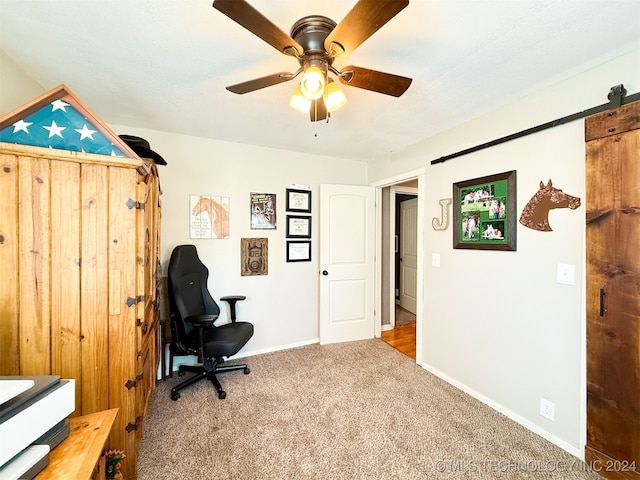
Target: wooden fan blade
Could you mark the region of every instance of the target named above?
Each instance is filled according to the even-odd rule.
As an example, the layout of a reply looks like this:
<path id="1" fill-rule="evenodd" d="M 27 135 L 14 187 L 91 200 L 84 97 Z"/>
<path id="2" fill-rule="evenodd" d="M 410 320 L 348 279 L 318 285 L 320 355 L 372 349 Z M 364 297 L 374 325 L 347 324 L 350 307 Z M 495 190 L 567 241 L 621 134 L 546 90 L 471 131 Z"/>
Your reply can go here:
<path id="1" fill-rule="evenodd" d="M 301 55 L 304 49 L 293 39 L 269 20 L 253 7 L 244 0 L 214 0 L 213 7 L 227 16 L 284 54 L 293 54 L 286 49 L 294 48 Z"/>
<path id="2" fill-rule="evenodd" d="M 355 66 L 348 66 L 343 68 L 339 77 L 340 82 L 346 85 L 364 89 L 397 97 L 401 96 L 408 88 L 413 80 L 409 78 Z"/>
<path id="3" fill-rule="evenodd" d="M 327 115 L 327 109 L 324 100 L 321 96 L 319 99 L 312 101 L 310 109 L 310 119 L 312 122 L 326 119 Z"/>
<path id="4" fill-rule="evenodd" d="M 333 56 L 338 56 L 350 53 L 409 4 L 409 0 L 359 0 L 353 8 L 325 39 L 324 46 L 326 51 Z"/>
<path id="5" fill-rule="evenodd" d="M 280 72 L 268 76 L 262 77 L 226 87 L 226 89 L 233 93 L 239 94 L 243 94 L 288 81 L 296 76 L 289 72 Z"/>

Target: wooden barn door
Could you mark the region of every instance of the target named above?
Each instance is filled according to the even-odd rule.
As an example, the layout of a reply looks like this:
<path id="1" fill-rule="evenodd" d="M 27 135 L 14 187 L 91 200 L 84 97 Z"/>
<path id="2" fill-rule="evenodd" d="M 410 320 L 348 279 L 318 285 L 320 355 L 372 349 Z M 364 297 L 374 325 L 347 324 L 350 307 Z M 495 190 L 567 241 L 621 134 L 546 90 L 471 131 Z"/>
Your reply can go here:
<path id="1" fill-rule="evenodd" d="M 608 478 L 640 479 L 640 206 L 640 101 L 587 118 L 585 122 L 586 148 L 587 225 L 586 230 L 587 260 L 587 429 L 586 461 L 599 473 Z"/>

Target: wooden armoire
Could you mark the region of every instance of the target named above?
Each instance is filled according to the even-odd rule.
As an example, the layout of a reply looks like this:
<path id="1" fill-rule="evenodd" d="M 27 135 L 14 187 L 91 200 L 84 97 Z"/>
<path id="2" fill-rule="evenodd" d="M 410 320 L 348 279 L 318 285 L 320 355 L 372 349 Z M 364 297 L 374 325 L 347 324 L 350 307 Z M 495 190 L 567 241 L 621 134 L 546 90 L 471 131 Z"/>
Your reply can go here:
<path id="1" fill-rule="evenodd" d="M 585 120 L 587 216 L 586 238 L 587 254 L 587 440 L 585 459 L 591 467 L 606 478 L 627 479 L 640 479 L 640 102 L 636 102 L 589 117 Z"/>
<path id="2" fill-rule="evenodd" d="M 64 87 L 60 86 L 0 120 L 0 164 L 0 368 L 0 375 L 58 375 L 76 381 L 76 402 L 74 416 L 115 408 L 120 409 L 109 438 L 108 448 L 125 450 L 126 458 L 122 461 L 124 479 L 136 479 L 136 462 L 143 421 L 157 376 L 159 304 L 158 278 L 160 219 L 160 190 L 156 164 L 139 157 Z M 112 154 L 89 153 L 5 142 L 15 132 L 21 129 L 37 134 L 45 121 L 38 115 L 56 106 L 73 111 L 86 120 L 85 127 L 75 129 L 56 120 L 57 131 L 76 139 L 101 139 Z"/>

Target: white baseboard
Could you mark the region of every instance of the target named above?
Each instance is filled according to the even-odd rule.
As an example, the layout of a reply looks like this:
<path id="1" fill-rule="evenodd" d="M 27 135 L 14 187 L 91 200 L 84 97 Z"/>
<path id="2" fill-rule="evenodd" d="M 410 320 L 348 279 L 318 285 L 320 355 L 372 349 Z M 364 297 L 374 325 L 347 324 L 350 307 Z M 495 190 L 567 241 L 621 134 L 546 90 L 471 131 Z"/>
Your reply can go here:
<path id="1" fill-rule="evenodd" d="M 319 338 L 314 339 L 273 347 L 268 348 L 259 350 L 241 351 L 234 356 L 228 358 L 231 360 L 238 359 L 268 353 L 300 347 L 319 343 Z"/>
<path id="2" fill-rule="evenodd" d="M 580 448 L 565 441 L 545 430 L 538 425 L 506 408 L 480 393 L 464 384 L 452 378 L 435 368 L 425 363 L 417 363 L 423 368 L 446 382 L 466 393 L 531 431 L 547 440 L 578 458 L 584 461 L 584 446 Z"/>
<path id="3" fill-rule="evenodd" d="M 234 356 L 228 358 L 227 360 L 236 360 L 261 354 L 274 352 L 319 343 L 319 338 L 309 340 L 265 349 L 257 350 L 241 351 Z M 194 356 L 179 356 L 174 357 L 173 366 L 173 372 L 178 371 L 179 365 L 185 365 L 194 364 L 198 359 Z M 157 379 L 162 379 L 161 363 L 159 364 L 157 375 Z M 168 366 L 169 352 L 168 350 L 169 346 L 167 345 L 165 351 L 166 359 L 166 363 Z"/>

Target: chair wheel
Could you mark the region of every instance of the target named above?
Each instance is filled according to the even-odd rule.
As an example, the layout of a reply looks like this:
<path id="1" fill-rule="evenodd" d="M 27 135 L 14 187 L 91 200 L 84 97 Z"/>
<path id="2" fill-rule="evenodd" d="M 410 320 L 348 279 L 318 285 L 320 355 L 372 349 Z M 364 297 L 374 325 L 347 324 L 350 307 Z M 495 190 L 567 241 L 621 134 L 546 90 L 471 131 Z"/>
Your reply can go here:
<path id="1" fill-rule="evenodd" d="M 226 397 L 226 392 L 222 391 L 218 393 L 219 400 L 220 399 L 225 399 Z"/>
<path id="2" fill-rule="evenodd" d="M 178 376 L 182 377 L 183 376 L 187 373 L 184 371 L 179 370 L 178 372 Z"/>
<path id="3" fill-rule="evenodd" d="M 174 392 L 172 392 L 170 396 L 171 400 L 176 401 L 180 398 L 180 393 Z"/>
<path id="4" fill-rule="evenodd" d="M 250 373 L 250 369 L 247 367 L 245 367 L 243 371 L 244 374 L 246 375 Z"/>

